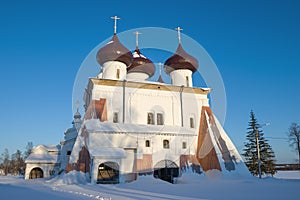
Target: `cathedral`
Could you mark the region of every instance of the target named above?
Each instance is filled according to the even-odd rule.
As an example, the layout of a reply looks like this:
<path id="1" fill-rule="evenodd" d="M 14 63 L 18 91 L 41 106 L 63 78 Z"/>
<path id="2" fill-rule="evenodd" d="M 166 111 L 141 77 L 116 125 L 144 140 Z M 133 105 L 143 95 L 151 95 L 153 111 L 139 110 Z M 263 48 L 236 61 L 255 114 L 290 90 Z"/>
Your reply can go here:
<path id="1" fill-rule="evenodd" d="M 26 179 L 52 177 L 62 173 L 68 174 L 73 171 L 77 171 L 89 174 L 91 183 L 98 184 L 114 184 L 135 181 L 142 175 L 150 175 L 172 183 L 186 171 L 190 169 L 196 173 L 204 172 L 208 176 L 220 176 L 225 173 L 237 173 L 245 168 L 240 155 L 211 109 L 209 103 L 208 94 L 212 91 L 208 88 L 193 87 L 193 74 L 197 71 L 199 64 L 198 60 L 186 51 L 180 37 L 180 27 L 177 28 L 178 34 L 178 46 L 173 55 L 164 61 L 164 71 L 171 79 L 171 84 L 165 83 L 161 75 L 157 81 L 148 81 L 154 74 L 157 67 L 139 48 L 137 41 L 135 50 L 131 51 L 124 46 L 119 39 L 116 30 L 116 23 L 117 17 L 112 17 L 115 21 L 114 33 L 110 41 L 99 49 L 95 58 L 99 64 L 99 73 L 97 77 L 89 78 L 86 88 L 83 92 L 85 113 L 83 117 L 78 111 L 74 114 L 73 127 L 65 131 L 64 140 L 58 145 L 40 145 L 34 148 L 32 153 L 26 161 Z"/>

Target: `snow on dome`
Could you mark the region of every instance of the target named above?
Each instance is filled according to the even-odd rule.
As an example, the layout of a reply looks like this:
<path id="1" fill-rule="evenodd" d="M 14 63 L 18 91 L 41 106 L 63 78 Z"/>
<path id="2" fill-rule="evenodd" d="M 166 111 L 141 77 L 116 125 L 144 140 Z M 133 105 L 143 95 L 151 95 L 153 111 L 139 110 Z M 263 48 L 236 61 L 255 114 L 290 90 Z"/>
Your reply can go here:
<path id="1" fill-rule="evenodd" d="M 198 68 L 198 60 L 192 56 L 187 53 L 183 48 L 181 44 L 179 44 L 177 49 L 175 53 L 171 57 L 166 60 L 164 64 L 165 66 L 165 72 L 169 75 L 172 71 L 182 69 L 188 69 L 192 71 L 194 73 Z"/>
<path id="2" fill-rule="evenodd" d="M 134 59 L 135 58 L 143 58 L 147 59 L 147 57 L 146 57 L 142 54 L 141 53 L 138 48 L 137 50 L 135 50 L 132 54 Z"/>
<path id="3" fill-rule="evenodd" d="M 123 63 L 127 65 L 128 67 L 131 63 L 132 59 L 132 54 L 119 40 L 116 34 L 114 34 L 114 35 L 110 41 L 103 47 L 97 52 L 97 57 L 96 55 L 97 61 L 102 67 L 103 63 L 104 63 L 108 61 L 118 61 Z"/>
<path id="4" fill-rule="evenodd" d="M 136 49 L 133 53 L 133 59 L 131 64 L 127 69 L 127 73 L 131 73 L 136 72 L 141 73 L 145 73 L 150 77 L 152 77 L 154 75 L 155 71 L 155 67 L 152 61 L 144 56 L 137 47 Z"/>
<path id="5" fill-rule="evenodd" d="M 76 119 L 80 119 L 81 118 L 81 114 L 79 113 L 78 108 L 75 114 L 74 115 L 75 120 Z"/>

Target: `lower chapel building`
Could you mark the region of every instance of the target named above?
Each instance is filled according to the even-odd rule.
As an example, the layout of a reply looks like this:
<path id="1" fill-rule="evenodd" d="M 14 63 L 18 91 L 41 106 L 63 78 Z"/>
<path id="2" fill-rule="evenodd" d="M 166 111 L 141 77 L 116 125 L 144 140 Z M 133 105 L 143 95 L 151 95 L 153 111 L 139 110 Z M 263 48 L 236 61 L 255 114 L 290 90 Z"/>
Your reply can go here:
<path id="1" fill-rule="evenodd" d="M 189 167 L 196 172 L 204 171 L 206 175 L 214 174 L 231 173 L 239 170 L 238 165 L 244 167 L 241 157 L 210 108 L 208 96 L 210 89 L 193 87 L 192 75 L 198 68 L 198 60 L 186 52 L 183 48 L 180 39 L 176 52 L 164 62 L 164 72 L 171 77 L 171 84 L 164 83 L 161 75 L 157 81 L 147 81 L 154 75 L 156 67 L 152 61 L 143 55 L 138 47 L 132 52 L 122 45 L 115 33 L 110 41 L 98 51 L 96 58 L 101 67 L 101 71 L 97 77 L 89 79 L 84 95 L 85 109 L 85 114 L 83 118 L 78 111 L 74 114 L 73 127 L 65 131 L 64 140 L 58 145 L 41 145 L 34 148 L 32 153 L 26 161 L 26 179 L 47 177 L 51 177 L 63 173 L 69 173 L 73 171 L 78 171 L 90 174 L 92 183 L 117 183 L 134 181 L 142 174 L 150 174 L 157 178 L 171 182 Z"/>

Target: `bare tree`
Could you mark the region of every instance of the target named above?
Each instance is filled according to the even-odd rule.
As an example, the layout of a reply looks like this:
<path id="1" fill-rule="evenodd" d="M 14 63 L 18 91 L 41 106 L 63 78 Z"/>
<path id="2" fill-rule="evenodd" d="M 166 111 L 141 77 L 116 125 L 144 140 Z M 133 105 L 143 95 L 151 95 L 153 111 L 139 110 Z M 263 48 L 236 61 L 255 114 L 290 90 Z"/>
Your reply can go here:
<path id="1" fill-rule="evenodd" d="M 3 159 L 2 163 L 3 162 L 1 167 L 2 167 L 3 170 L 5 175 L 7 175 L 10 171 L 10 163 L 9 156 L 10 158 L 9 153 L 7 147 L 2 155 L 2 161 Z"/>
<path id="2" fill-rule="evenodd" d="M 290 127 L 289 128 L 288 134 L 290 145 L 293 149 L 294 150 L 297 152 L 298 156 L 299 168 L 300 166 L 300 126 L 296 123 L 292 123 Z"/>
<path id="3" fill-rule="evenodd" d="M 11 159 L 11 169 L 13 174 L 16 175 L 23 175 L 24 173 L 25 168 L 25 164 L 23 159 L 22 156 L 22 152 L 19 150 L 17 150 L 16 153 L 12 154 Z"/>

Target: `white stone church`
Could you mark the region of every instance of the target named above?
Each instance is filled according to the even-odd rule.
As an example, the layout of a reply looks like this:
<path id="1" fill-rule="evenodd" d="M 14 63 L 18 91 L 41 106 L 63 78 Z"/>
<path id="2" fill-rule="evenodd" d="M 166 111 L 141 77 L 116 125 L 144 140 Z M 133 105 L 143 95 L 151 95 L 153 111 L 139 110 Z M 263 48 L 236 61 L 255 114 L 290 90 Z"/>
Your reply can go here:
<path id="1" fill-rule="evenodd" d="M 35 147 L 33 152 L 26 161 L 26 179 L 46 177 L 51 177 L 61 173 L 68 173 L 72 171 L 81 171 L 90 175 L 92 183 L 118 183 L 134 181 L 141 175 L 150 175 L 171 182 L 189 168 L 198 173 L 203 172 L 208 175 L 213 174 L 234 173 L 244 166 L 241 157 L 210 108 L 208 96 L 210 89 L 193 87 L 193 74 L 199 67 L 198 60 L 184 50 L 180 37 L 180 28 L 178 28 L 179 44 L 173 55 L 164 62 L 164 72 L 171 77 L 171 84 L 164 83 L 161 76 L 156 82 L 147 80 L 154 75 L 157 69 L 153 62 L 142 54 L 137 45 L 135 51 L 129 51 L 119 40 L 115 29 L 113 37 L 106 45 L 99 49 L 96 58 L 99 64 L 100 74 L 96 77 L 90 78 L 84 94 L 85 110 L 84 118 L 77 112 L 74 116 L 73 127 L 65 131 L 64 141 L 59 145 L 50 146 L 42 145 Z"/>

